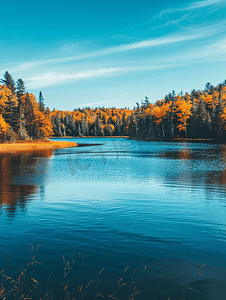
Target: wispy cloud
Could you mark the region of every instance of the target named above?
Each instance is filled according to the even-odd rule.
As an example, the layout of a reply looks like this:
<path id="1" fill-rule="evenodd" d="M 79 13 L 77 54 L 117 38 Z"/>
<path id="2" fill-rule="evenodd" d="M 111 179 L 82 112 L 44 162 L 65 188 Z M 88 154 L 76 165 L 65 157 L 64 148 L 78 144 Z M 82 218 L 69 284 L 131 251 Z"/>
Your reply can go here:
<path id="1" fill-rule="evenodd" d="M 171 44 L 187 41 L 205 37 L 213 34 L 213 32 L 209 31 L 209 32 L 200 30 L 202 31 L 195 33 L 191 34 L 177 35 L 172 35 L 164 37 L 153 39 L 143 40 L 143 41 L 127 44 L 125 44 L 107 49 L 101 51 L 101 54 L 115 53 L 115 52 L 131 50 L 140 48 L 144 48 L 157 46 Z"/>
<path id="2" fill-rule="evenodd" d="M 203 0 L 205 1 L 194 2 L 186 6 L 185 7 L 183 10 L 192 10 L 194 9 L 206 7 L 213 6 L 225 3 L 225 0 Z"/>
<path id="3" fill-rule="evenodd" d="M 102 101 L 100 102 L 92 102 L 79 104 L 78 107 L 83 107 L 96 106 L 100 106 L 104 104 L 108 104 L 110 102 L 108 101 Z"/>
<path id="4" fill-rule="evenodd" d="M 34 66 L 35 63 L 33 62 L 28 62 L 21 64 L 14 68 L 14 71 L 18 70 L 23 71 L 28 69 Z"/>
<path id="5" fill-rule="evenodd" d="M 92 78 L 101 76 L 106 75 L 110 73 L 116 72 L 118 70 L 115 68 L 110 68 L 108 69 L 103 69 L 95 70 L 80 72 L 76 74 L 71 74 L 65 75 L 67 74 L 48 73 L 43 75 L 43 74 L 38 75 L 25 79 L 28 88 L 36 88 L 50 86 L 63 82 L 67 81 L 76 80 L 87 78 Z"/>
<path id="6" fill-rule="evenodd" d="M 189 3 L 175 7 L 168 8 L 161 11 L 157 14 L 149 19 L 148 23 L 152 22 L 156 22 L 157 19 L 161 20 L 165 20 L 167 21 L 162 24 L 156 25 L 150 29 L 152 29 L 152 30 L 163 27 L 171 26 L 177 24 L 186 22 L 186 21 L 194 19 L 198 17 L 200 23 L 200 14 L 202 14 L 202 20 L 204 16 L 207 17 L 224 6 L 226 6 L 226 1 L 224 0 L 204 0 L 206 1 L 201 1 Z M 174 15 L 172 16 L 169 15 Z"/>
<path id="7" fill-rule="evenodd" d="M 75 47 L 75 43 L 70 42 L 69 44 L 65 44 L 62 46 L 62 50 L 64 50 L 66 52 L 70 52 L 74 51 Z"/>
<path id="8" fill-rule="evenodd" d="M 191 50 L 185 50 L 178 54 L 173 55 L 166 57 L 160 57 L 156 59 L 153 63 L 149 63 L 149 62 L 141 64 L 138 66 L 132 66 L 119 69 L 122 72 L 132 72 L 137 71 L 154 70 L 158 70 L 176 67 L 179 66 L 186 66 L 190 64 L 203 63 L 207 63 L 217 61 L 226 61 L 226 38 L 221 39 L 216 42 L 208 44 L 210 45 L 201 46 Z"/>
<path id="9" fill-rule="evenodd" d="M 203 0 L 205 1 L 194 2 L 184 5 L 177 7 L 173 7 L 162 11 L 153 18 L 159 17 L 163 17 L 161 16 L 172 14 L 176 12 L 188 11 L 192 11 L 198 9 L 199 9 L 216 6 L 220 7 L 223 3 L 225 6 L 225 0 Z"/>
<path id="10" fill-rule="evenodd" d="M 226 52 L 226 38 L 224 38 L 217 41 L 195 49 L 194 50 L 183 53 L 180 55 L 178 55 L 178 59 L 182 60 L 183 61 L 197 61 L 201 62 L 204 61 L 208 63 L 208 61 L 212 61 L 225 60 Z"/>
<path id="11" fill-rule="evenodd" d="M 28 68 L 34 66 L 52 64 L 56 64 L 85 59 L 93 58 L 106 55 L 115 54 L 115 53 L 129 51 L 139 49 L 148 48 L 166 45 L 178 43 L 186 41 L 198 39 L 210 36 L 215 34 L 217 25 L 211 27 L 207 27 L 199 29 L 194 30 L 190 33 L 178 34 L 170 35 L 157 38 L 149 39 L 144 40 L 132 43 L 122 44 L 120 45 L 102 49 L 77 56 L 72 56 L 47 60 L 28 62 L 21 65 L 22 68 Z"/>
<path id="12" fill-rule="evenodd" d="M 34 88 L 50 86 L 60 83 L 70 82 L 74 80 L 85 79 L 96 77 L 107 76 L 111 73 L 117 74 L 117 76 L 126 73 L 145 71 L 154 71 L 178 67 L 185 66 L 192 63 L 196 63 L 197 61 L 202 62 L 216 61 L 224 58 L 226 54 L 226 40 L 225 38 L 213 43 L 208 45 L 202 46 L 193 50 L 185 51 L 182 53 L 164 58 L 160 57 L 153 62 L 144 62 L 137 65 L 132 65 L 128 67 L 122 67 L 103 69 L 94 70 L 82 72 L 75 74 L 71 74 L 67 75 L 65 74 L 49 73 L 42 75 L 38 75 L 26 80 L 28 82 L 27 86 L 30 88 Z M 94 105 L 106 104 L 106 102 L 96 102 L 94 103 L 88 103 L 84 104 L 85 106 Z"/>

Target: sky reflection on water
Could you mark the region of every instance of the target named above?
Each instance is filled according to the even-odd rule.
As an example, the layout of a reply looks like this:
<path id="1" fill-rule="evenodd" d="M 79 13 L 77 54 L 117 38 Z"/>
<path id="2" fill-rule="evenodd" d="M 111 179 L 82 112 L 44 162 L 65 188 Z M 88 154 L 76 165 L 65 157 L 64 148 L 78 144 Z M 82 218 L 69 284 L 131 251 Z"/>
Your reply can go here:
<path id="1" fill-rule="evenodd" d="M 145 300 L 150 293 L 158 299 L 179 298 L 185 297 L 181 292 L 188 282 L 195 288 L 186 292 L 186 299 L 223 299 L 226 292 L 226 257 L 225 253 L 226 239 L 225 197 L 226 185 L 226 147 L 222 145 L 183 143 L 166 143 L 135 141 L 124 139 L 99 138 L 91 139 L 74 139 L 79 143 L 100 145 L 56 150 L 52 153 L 30 153 L 18 155 L 5 155 L 0 157 L 1 169 L 1 182 L 0 186 L 1 238 L 0 252 L 2 259 L 2 266 L 8 256 L 13 267 L 26 262 L 29 255 L 29 245 L 40 243 L 38 258 L 43 265 L 37 269 L 47 277 L 51 273 L 56 280 L 62 276 L 62 254 L 68 259 L 74 259 L 76 268 L 75 275 L 81 281 L 81 269 L 85 281 L 94 278 L 103 267 L 106 273 L 101 277 L 105 287 L 110 286 L 121 273 L 128 264 L 132 270 L 142 270 L 146 265 L 147 268 L 138 281 Z M 205 263 L 201 276 L 197 271 Z M 9 219 L 9 211 L 14 217 Z M 80 255 L 84 256 L 83 262 Z"/>

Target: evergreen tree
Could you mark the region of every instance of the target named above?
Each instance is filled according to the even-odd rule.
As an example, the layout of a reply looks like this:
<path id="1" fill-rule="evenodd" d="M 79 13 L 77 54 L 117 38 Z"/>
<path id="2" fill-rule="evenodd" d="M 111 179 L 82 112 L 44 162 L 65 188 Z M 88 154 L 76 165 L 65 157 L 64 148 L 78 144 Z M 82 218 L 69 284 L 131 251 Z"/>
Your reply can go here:
<path id="1" fill-rule="evenodd" d="M 7 86 L 11 91 L 14 95 L 16 90 L 16 89 L 14 80 L 12 76 L 10 75 L 8 71 L 6 71 L 3 76 L 4 78 L 5 79 L 1 79 L 0 82 Z"/>
<path id="2" fill-rule="evenodd" d="M 26 122 L 26 129 L 28 133 L 30 138 L 36 138 L 37 136 L 36 137 L 35 119 L 35 109 L 34 104 L 30 96 L 31 96 L 28 92 L 24 95 L 25 97 L 25 105 L 24 114 Z"/>
<path id="3" fill-rule="evenodd" d="M 22 96 L 25 94 L 26 90 L 24 81 L 22 79 L 18 79 L 16 83 L 16 93 L 18 102 L 17 113 L 16 111 L 18 118 L 18 123 L 17 127 L 18 127 L 17 131 L 19 132 L 21 138 L 24 139 L 25 139 L 27 135 L 25 127 L 24 112 L 23 106 L 22 103 Z"/>
<path id="4" fill-rule="evenodd" d="M 39 111 L 44 112 L 45 110 L 45 105 L 43 96 L 41 91 L 40 90 L 39 97 Z"/>

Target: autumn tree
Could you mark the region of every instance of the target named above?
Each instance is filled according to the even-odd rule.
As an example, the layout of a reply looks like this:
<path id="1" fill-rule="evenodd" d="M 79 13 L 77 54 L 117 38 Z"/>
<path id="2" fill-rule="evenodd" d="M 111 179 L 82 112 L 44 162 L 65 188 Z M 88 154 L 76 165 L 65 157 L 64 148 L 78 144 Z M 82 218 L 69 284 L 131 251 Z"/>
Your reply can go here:
<path id="1" fill-rule="evenodd" d="M 0 142 L 3 141 L 5 141 L 5 137 L 7 133 L 8 132 L 10 127 L 9 124 L 7 124 L 2 116 L 2 114 L 0 114 Z"/>
<path id="2" fill-rule="evenodd" d="M 17 118 L 16 111 L 18 103 L 17 98 L 15 94 L 8 86 L 4 85 L 2 86 L 0 86 L 0 92 L 2 101 L 0 100 L 2 103 L 2 113 L 3 117 L 5 120 L 10 126 L 11 130 L 13 130 L 16 128 L 17 122 Z"/>
<path id="3" fill-rule="evenodd" d="M 187 122 L 189 118 L 192 114 L 191 110 L 192 108 L 192 104 L 190 100 L 187 101 L 179 96 L 176 97 L 175 106 L 175 113 L 178 125 L 177 124 L 177 129 L 178 127 L 180 133 L 180 131 L 184 131 L 185 133 L 186 138 L 187 136 L 187 127 L 188 123 Z"/>

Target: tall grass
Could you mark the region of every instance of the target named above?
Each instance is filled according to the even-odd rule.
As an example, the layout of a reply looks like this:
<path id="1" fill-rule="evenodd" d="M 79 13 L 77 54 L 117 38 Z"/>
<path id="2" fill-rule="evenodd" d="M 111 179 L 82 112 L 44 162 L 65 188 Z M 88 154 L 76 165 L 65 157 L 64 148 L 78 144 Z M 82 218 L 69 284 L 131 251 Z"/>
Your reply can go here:
<path id="1" fill-rule="evenodd" d="M 24 266 L 19 267 L 15 275 L 11 275 L 12 271 L 7 260 L 5 266 L 0 273 L 0 299 L 5 300 L 29 299 L 40 300 L 53 300 L 58 299 L 67 300 L 96 299 L 94 300 L 103 299 L 114 299 L 112 300 L 123 299 L 133 300 L 140 294 L 136 286 L 136 282 L 145 270 L 145 266 L 139 274 L 135 269 L 133 272 L 128 273 L 129 267 L 128 265 L 122 272 L 121 277 L 117 279 L 115 283 L 111 282 L 111 288 L 110 288 L 100 282 L 105 276 L 105 268 L 101 269 L 94 279 L 90 280 L 87 282 L 82 279 L 83 275 L 83 270 L 81 276 L 82 281 L 76 282 L 74 274 L 75 268 L 74 260 L 68 261 L 63 255 L 63 267 L 62 278 L 57 282 L 51 279 L 51 275 L 47 280 L 38 281 L 36 274 L 37 265 L 41 265 L 41 263 L 36 260 L 36 255 L 38 247 L 35 251 L 32 245 L 31 247 L 31 258 L 28 263 Z"/>
<path id="2" fill-rule="evenodd" d="M 11 270 L 10 265 L 7 260 L 4 268 L 0 272 L 0 300 L 57 300 L 97 300 L 101 299 L 116 300 L 138 300 L 143 298 L 142 293 L 138 292 L 137 286 L 145 272 L 147 266 L 143 267 L 138 271 L 128 266 L 122 271 L 120 276 L 112 280 L 109 275 L 109 270 L 101 269 L 94 279 L 87 281 L 83 278 L 84 273 L 83 264 L 79 279 L 75 279 L 76 268 L 74 260 L 69 261 L 63 255 L 63 261 L 62 276 L 56 281 L 50 275 L 48 279 L 38 280 L 39 275 L 37 271 L 38 267 L 41 263 L 36 260 L 36 256 L 39 246 L 39 244 L 35 250 L 32 244 L 31 247 L 31 258 L 28 263 L 24 266 L 19 267 L 17 271 Z M 164 295 L 159 296 L 167 300 L 178 299 L 185 299 L 185 295 L 190 295 L 189 299 L 193 299 L 194 293 L 193 295 L 192 289 L 196 293 L 198 292 L 191 286 L 192 281 L 197 278 L 197 275 L 202 276 L 201 270 L 204 268 L 205 264 L 198 268 L 187 282 L 181 287 L 177 287 L 177 291 L 174 297 L 164 297 Z M 150 299 L 155 299 L 150 295 Z M 83 254 L 82 256 L 82 263 L 83 261 Z"/>

